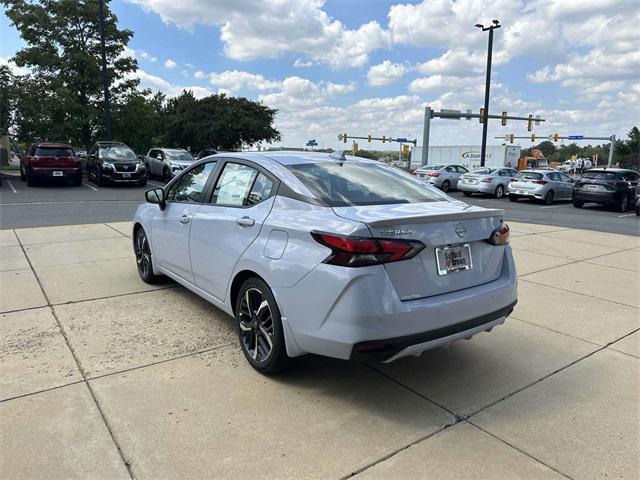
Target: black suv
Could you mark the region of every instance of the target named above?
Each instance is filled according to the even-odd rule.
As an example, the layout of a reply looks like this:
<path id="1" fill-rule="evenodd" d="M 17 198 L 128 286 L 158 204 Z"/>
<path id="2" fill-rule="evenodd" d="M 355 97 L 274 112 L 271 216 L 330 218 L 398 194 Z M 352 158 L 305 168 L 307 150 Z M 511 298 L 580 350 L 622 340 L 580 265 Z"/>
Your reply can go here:
<path id="1" fill-rule="evenodd" d="M 87 160 L 86 167 L 88 178 L 100 186 L 102 186 L 109 182 L 118 183 L 136 183 L 141 186 L 147 185 L 147 171 L 145 165 L 136 155 L 133 150 L 123 143 L 119 142 L 97 142 L 90 150 L 87 156 Z"/>
<path id="2" fill-rule="evenodd" d="M 632 170 L 613 168 L 599 168 L 586 171 L 576 182 L 573 190 L 572 201 L 574 207 L 581 208 L 585 203 L 590 202 L 611 206 L 621 212 L 625 212 L 632 207 L 634 200 L 635 192 L 640 180 L 640 174 Z"/>

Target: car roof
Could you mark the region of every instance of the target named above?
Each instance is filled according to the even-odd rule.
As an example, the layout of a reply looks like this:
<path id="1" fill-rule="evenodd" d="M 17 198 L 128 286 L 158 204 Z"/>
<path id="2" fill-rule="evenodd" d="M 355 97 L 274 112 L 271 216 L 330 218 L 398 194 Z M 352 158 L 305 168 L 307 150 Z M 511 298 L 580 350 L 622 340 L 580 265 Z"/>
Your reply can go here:
<path id="1" fill-rule="evenodd" d="M 340 160 L 333 154 L 322 152 L 292 151 L 267 151 L 263 152 L 219 152 L 215 157 L 236 158 L 245 159 L 259 164 L 264 163 L 275 162 L 283 166 L 303 164 L 312 164 L 335 163 Z M 376 164 L 381 163 L 376 161 L 354 156 L 345 155 L 345 161 L 353 163 L 371 163 Z"/>
<path id="2" fill-rule="evenodd" d="M 586 169 L 585 173 L 590 172 L 596 172 L 601 173 L 610 172 L 614 173 L 621 172 L 629 172 L 634 170 L 619 168 L 592 168 L 587 170 Z"/>
<path id="3" fill-rule="evenodd" d="M 552 169 L 526 169 L 528 170 L 523 170 L 518 173 L 538 173 L 542 174 L 549 173 L 560 173 L 556 170 Z"/>
<path id="4" fill-rule="evenodd" d="M 110 141 L 97 141 L 96 144 L 100 146 L 105 145 L 116 145 L 127 146 L 126 144 L 122 142 Z"/>

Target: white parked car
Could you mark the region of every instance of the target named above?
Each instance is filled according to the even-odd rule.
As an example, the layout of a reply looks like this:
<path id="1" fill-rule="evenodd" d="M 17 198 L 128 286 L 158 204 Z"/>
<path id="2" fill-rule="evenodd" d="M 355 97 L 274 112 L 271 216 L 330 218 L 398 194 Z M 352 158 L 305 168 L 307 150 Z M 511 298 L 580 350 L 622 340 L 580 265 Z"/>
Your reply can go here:
<path id="1" fill-rule="evenodd" d="M 504 322 L 517 301 L 517 275 L 501 211 L 472 206 L 453 199 L 407 173 L 381 163 L 360 158 L 308 152 L 234 152 L 207 157 L 188 167 L 165 187 L 147 191 L 147 202 L 139 207 L 133 219 L 133 243 L 139 274 L 149 284 L 168 276 L 235 318 L 241 348 L 250 365 L 267 374 L 284 368 L 292 357 L 313 353 L 342 359 L 391 361 L 486 331 Z"/>

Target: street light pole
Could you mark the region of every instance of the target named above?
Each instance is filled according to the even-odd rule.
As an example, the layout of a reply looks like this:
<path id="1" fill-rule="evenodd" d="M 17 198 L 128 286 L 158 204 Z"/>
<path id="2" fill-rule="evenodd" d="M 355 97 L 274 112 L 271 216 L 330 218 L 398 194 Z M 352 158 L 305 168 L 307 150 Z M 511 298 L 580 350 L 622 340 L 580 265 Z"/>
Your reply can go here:
<path id="1" fill-rule="evenodd" d="M 111 141 L 112 139 L 110 103 L 109 94 L 109 86 L 107 74 L 106 52 L 105 47 L 104 18 L 104 0 L 98 0 L 99 10 L 99 24 L 101 47 L 102 75 L 104 95 L 104 119 L 106 135 L 106 140 Z"/>
<path id="2" fill-rule="evenodd" d="M 488 127 L 489 103 L 491 71 L 492 56 L 493 36 L 493 30 L 501 27 L 498 20 L 493 20 L 493 26 L 485 27 L 481 24 L 476 24 L 475 26 L 482 29 L 482 31 L 489 31 L 487 61 L 486 82 L 485 89 L 484 110 L 483 127 L 481 149 L 481 154 L 480 165 L 485 167 L 486 149 L 486 143 Z"/>

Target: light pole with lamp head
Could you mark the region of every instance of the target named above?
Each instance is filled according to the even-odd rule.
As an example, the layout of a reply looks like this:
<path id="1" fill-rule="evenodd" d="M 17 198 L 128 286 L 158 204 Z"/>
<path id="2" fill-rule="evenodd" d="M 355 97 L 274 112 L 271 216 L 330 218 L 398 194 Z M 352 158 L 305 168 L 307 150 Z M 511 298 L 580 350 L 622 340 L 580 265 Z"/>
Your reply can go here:
<path id="1" fill-rule="evenodd" d="M 486 27 L 481 24 L 476 24 L 475 27 L 481 28 L 483 32 L 488 30 L 489 32 L 486 79 L 485 91 L 484 108 L 483 128 L 481 148 L 481 166 L 485 166 L 486 150 L 486 144 L 488 124 L 489 104 L 490 85 L 491 73 L 492 50 L 493 42 L 493 30 L 501 27 L 500 22 L 494 19 L 491 26 Z"/>

